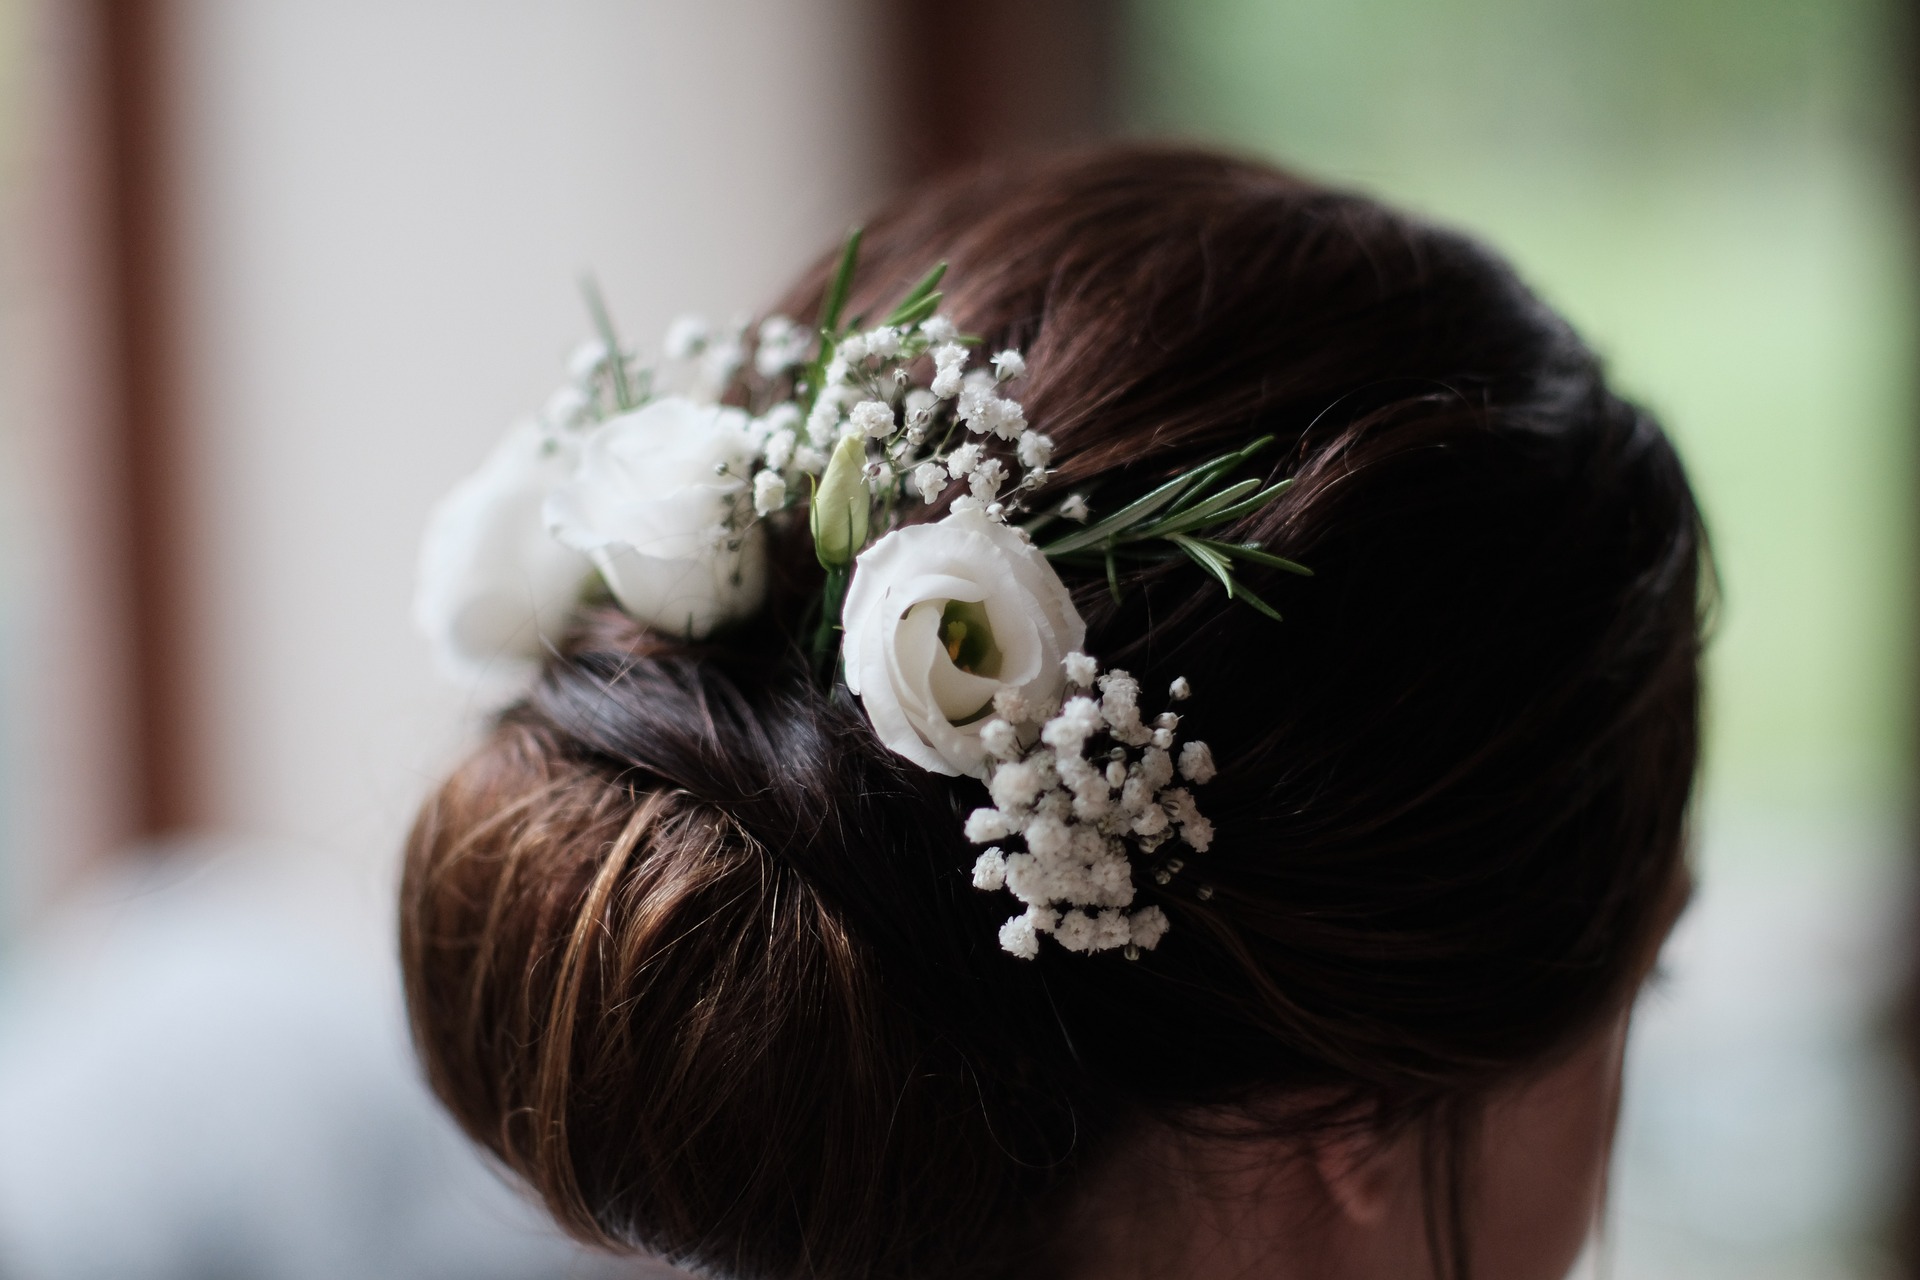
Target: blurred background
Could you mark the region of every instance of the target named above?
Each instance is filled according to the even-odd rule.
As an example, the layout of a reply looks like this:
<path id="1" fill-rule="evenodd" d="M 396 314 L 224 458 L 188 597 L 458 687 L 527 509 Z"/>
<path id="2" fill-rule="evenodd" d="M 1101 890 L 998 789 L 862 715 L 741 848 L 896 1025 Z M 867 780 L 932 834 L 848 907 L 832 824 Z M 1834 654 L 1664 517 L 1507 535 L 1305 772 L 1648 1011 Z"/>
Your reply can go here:
<path id="1" fill-rule="evenodd" d="M 407 1055 L 389 943 L 394 853 L 414 803 L 474 727 L 476 710 L 436 679 L 408 620 L 413 550 L 429 504 L 550 388 L 585 325 L 574 282 L 592 269 L 627 333 L 651 337 L 678 311 L 747 312 L 899 183 L 981 156 L 1121 134 L 1199 139 L 1268 156 L 1477 232 L 1511 255 L 1678 438 L 1713 528 L 1724 580 L 1697 842 L 1703 884 L 1638 1023 L 1608 1232 L 1590 1267 L 1623 1280 L 1813 1280 L 1920 1275 L 1908 1055 L 1912 881 L 1915 286 L 1911 75 L 1920 47 L 1908 8 L 1888 0 L 243 0 L 239 0 L 0 0 L 0 1274 L 12 1277 L 527 1277 L 631 1274 L 562 1244 L 431 1108 Z"/>

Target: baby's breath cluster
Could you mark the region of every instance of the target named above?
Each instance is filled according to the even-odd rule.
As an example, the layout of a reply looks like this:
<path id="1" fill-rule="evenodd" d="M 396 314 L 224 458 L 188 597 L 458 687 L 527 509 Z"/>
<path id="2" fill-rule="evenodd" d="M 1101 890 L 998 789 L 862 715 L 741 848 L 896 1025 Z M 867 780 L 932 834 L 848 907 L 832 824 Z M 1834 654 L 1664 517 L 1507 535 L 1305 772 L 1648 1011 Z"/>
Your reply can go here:
<path id="1" fill-rule="evenodd" d="M 1279 613 L 1246 588 L 1236 565 L 1308 574 L 1306 568 L 1234 535 L 1234 526 L 1280 497 L 1291 481 L 1233 477 L 1274 441 L 1266 436 L 1186 470 L 1096 517 L 1083 493 L 1035 511 L 1034 496 L 1050 479 L 1055 442 L 1032 426 L 1018 397 L 1028 365 L 1017 348 L 987 356 L 940 311 L 943 264 L 935 264 L 877 324 L 846 311 L 861 239 L 851 234 L 812 325 L 775 314 L 758 324 L 675 320 L 651 364 L 623 345 L 592 282 L 584 287 L 598 336 L 570 359 L 568 381 L 534 421 L 518 425 L 436 509 L 425 538 L 416 614 L 453 670 L 535 672 L 581 602 L 609 596 L 640 625 L 693 641 L 748 623 L 766 606 L 769 547 L 804 532 L 822 571 L 819 601 L 806 612 L 814 678 L 856 695 L 880 744 L 930 772 L 983 780 L 992 800 L 966 820 L 978 888 L 1010 891 L 1026 908 L 998 932 L 1005 950 L 1032 959 L 1044 934 L 1075 953 L 1122 949 L 1130 959 L 1157 945 L 1170 923 L 1160 906 L 1134 907 L 1136 861 L 1161 885 L 1183 868 L 1173 849 L 1203 854 L 1215 835 L 1189 790 L 1215 774 L 1206 744 L 1178 741 L 1179 714 L 1142 715 L 1139 681 L 1084 654 L 1087 626 L 1056 566 L 1101 570 L 1117 601 L 1126 568 L 1184 558 L 1207 570 L 1228 593 L 1277 621 Z M 1170 700 L 1188 697 L 1186 680 L 1174 681 Z M 941 519 L 918 518 L 944 502 Z"/>
<path id="2" fill-rule="evenodd" d="M 1132 854 L 1153 855 L 1174 841 L 1199 854 L 1210 848 L 1214 828 L 1199 811 L 1188 786 L 1209 782 L 1216 770 L 1206 743 L 1178 740 L 1179 715 L 1167 710 L 1148 723 L 1139 708 L 1140 683 L 1122 669 L 1100 673 L 1096 659 L 1075 651 L 1063 660 L 1067 696 L 1057 705 L 1029 707 L 1015 694 L 1001 694 L 980 736 L 991 757 L 987 781 L 994 806 L 975 809 L 965 824 L 969 841 L 989 846 L 974 864 L 973 884 L 982 890 L 1008 889 L 1027 909 L 1001 927 L 1001 947 L 1019 958 L 1035 958 L 1044 933 L 1075 953 L 1122 949 L 1129 958 L 1156 946 L 1170 923 L 1158 905 L 1130 911 L 1135 898 Z M 1163 883 L 1179 870 L 1178 859 L 1167 859 L 1154 874 Z M 1173 702 L 1189 696 L 1188 682 L 1181 678 L 1169 690 Z M 1025 850 L 1012 851 L 995 842 L 1018 836 Z"/>
<path id="3" fill-rule="evenodd" d="M 1028 426 L 1021 404 L 1003 391 L 1027 370 L 1021 352 L 1009 349 L 975 365 L 969 345 L 946 317 L 935 314 L 909 324 L 882 324 L 825 342 L 825 360 L 806 364 L 816 334 L 779 315 L 761 324 L 753 366 L 763 378 L 794 377 L 795 398 L 767 411 L 761 421 L 779 420 L 766 433 L 762 466 L 753 479 L 754 508 L 763 517 L 787 507 L 806 491 L 806 476 L 818 481 L 841 442 L 851 438 L 861 442 L 862 478 L 878 507 L 876 523 L 884 527 L 897 505 L 914 497 L 931 505 L 956 485 L 966 486 L 950 505 L 955 512 L 976 509 L 1002 522 L 1047 480 L 1053 441 Z M 913 376 L 922 358 L 931 362 L 931 378 Z"/>

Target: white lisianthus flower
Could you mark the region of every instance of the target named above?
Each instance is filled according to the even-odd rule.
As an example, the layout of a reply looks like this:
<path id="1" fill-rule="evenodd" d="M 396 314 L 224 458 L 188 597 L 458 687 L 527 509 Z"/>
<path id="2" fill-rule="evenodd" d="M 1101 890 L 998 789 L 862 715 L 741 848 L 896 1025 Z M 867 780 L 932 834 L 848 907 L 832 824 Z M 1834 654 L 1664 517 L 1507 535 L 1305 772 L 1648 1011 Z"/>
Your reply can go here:
<path id="1" fill-rule="evenodd" d="M 842 653 L 848 687 L 861 698 L 871 723 L 885 746 L 924 768 L 947 775 L 984 775 L 990 761 L 980 736 L 999 694 L 1010 689 L 1032 705 L 1056 699 L 1065 685 L 1061 659 L 1084 642 L 1086 628 L 1065 587 L 1043 554 L 1021 533 L 969 509 L 932 524 L 911 525 L 889 533 L 859 557 L 841 615 L 845 631 Z"/>
<path id="2" fill-rule="evenodd" d="M 746 518 L 751 512 L 750 481 L 755 450 L 746 415 L 735 409 L 668 396 L 598 425 L 586 438 L 573 477 L 548 498 L 543 513 L 555 539 L 589 555 L 624 610 L 644 625 L 699 639 L 722 623 L 744 617 L 758 608 L 764 587 L 764 534 Z"/>
<path id="3" fill-rule="evenodd" d="M 414 606 L 415 621 L 433 644 L 437 660 L 451 678 L 482 686 L 483 697 L 514 692 L 563 629 L 594 569 L 585 554 L 554 541 L 542 520 L 543 502 L 571 476 L 579 450 L 575 438 L 523 423 L 505 437 L 478 470 L 459 483 L 432 510 L 423 539 Z"/>

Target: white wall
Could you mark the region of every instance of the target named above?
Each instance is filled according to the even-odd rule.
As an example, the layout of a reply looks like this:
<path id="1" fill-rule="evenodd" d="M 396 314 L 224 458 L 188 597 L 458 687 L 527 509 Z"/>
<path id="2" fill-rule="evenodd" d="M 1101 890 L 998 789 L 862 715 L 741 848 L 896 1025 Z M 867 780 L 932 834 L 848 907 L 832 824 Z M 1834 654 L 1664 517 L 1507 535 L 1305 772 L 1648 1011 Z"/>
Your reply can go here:
<path id="1" fill-rule="evenodd" d="M 871 40 L 855 0 L 185 0 L 183 29 L 187 315 L 192 387 L 193 561 L 204 596 L 192 604 L 218 830 L 325 859 L 352 859 L 383 884 L 412 806 L 472 722 L 433 671 L 408 617 L 414 549 L 429 503 L 475 462 L 510 420 L 541 405 L 586 326 L 575 279 L 595 271 L 625 332 L 652 346 L 671 315 L 694 309 L 718 316 L 759 307 L 873 201 L 881 170 Z"/>

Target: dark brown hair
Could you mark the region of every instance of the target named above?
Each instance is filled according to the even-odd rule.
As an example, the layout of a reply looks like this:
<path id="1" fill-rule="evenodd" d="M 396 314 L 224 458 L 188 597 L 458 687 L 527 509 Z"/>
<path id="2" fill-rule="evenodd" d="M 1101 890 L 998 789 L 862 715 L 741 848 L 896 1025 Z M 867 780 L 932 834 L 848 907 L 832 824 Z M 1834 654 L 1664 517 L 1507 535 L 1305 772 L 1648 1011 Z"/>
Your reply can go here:
<path id="1" fill-rule="evenodd" d="M 529 695 L 425 805 L 407 847 L 401 941 L 415 1035 L 433 1085 L 470 1134 L 534 1186 L 564 1225 L 589 1240 L 644 1247 L 736 1277 L 994 1277 L 1045 1270 L 1047 1211 L 1138 1125 L 1312 1093 L 1391 1125 L 1432 1128 L 1441 1189 L 1471 1102 L 1590 1031 L 1631 993 L 1686 881 L 1682 830 L 1696 758 L 1704 537 L 1680 462 L 1653 420 L 1609 391 L 1593 353 L 1496 258 L 1468 239 L 1260 165 L 1187 150 L 1122 149 L 980 172 L 906 196 L 871 222 L 852 307 L 878 315 L 935 259 L 950 261 L 948 314 L 992 349 L 1025 349 L 1027 418 L 1056 441 L 1054 493 L 1082 490 L 1106 510 L 1209 456 L 1271 432 L 1268 468 L 1297 484 L 1234 534 L 1312 566 L 1318 576 L 1248 575 L 1287 620 L 1261 618 L 1185 562 L 1133 572 L 1116 604 L 1104 580 L 1069 578 L 1093 653 L 1154 687 L 1191 677 L 1186 729 L 1210 743 L 1222 770 L 1202 795 L 1218 839 L 1169 884 L 1140 886 L 1174 921 L 1161 946 L 1138 961 L 1045 948 L 1032 963 L 1008 957 L 994 939 L 1011 900 L 972 889 L 961 817 L 982 800 L 979 784 L 920 772 L 879 746 L 856 704 L 818 691 L 794 638 L 812 571 L 801 544 L 762 618 L 701 646 L 651 636 L 611 610 L 589 614 Z M 808 316 L 823 293 L 824 262 L 778 308 Z M 1443 1262 L 1461 1269 L 1465 1245 L 1441 1230 Z"/>

